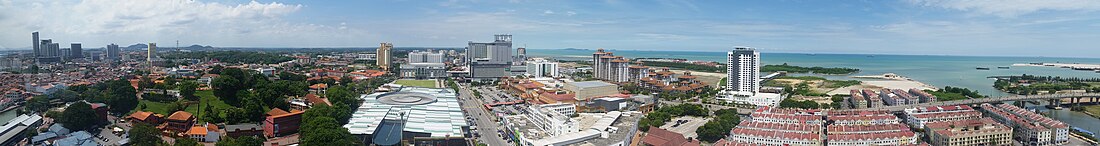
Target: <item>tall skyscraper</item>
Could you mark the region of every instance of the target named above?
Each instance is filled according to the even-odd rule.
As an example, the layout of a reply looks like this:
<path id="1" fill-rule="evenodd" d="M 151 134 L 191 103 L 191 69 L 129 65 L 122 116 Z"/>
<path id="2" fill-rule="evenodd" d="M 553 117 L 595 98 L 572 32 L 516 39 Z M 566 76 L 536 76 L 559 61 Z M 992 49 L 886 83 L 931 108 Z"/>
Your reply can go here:
<path id="1" fill-rule="evenodd" d="M 760 67 L 759 56 L 759 52 L 752 48 L 742 47 L 737 47 L 727 53 L 727 90 L 737 95 L 741 95 L 752 96 L 759 92 L 759 73 Z"/>
<path id="2" fill-rule="evenodd" d="M 148 43 L 147 57 L 147 61 L 153 62 L 152 61 L 156 58 L 157 58 L 156 53 L 156 43 Z"/>
<path id="3" fill-rule="evenodd" d="M 484 79 L 498 79 L 496 78 L 511 76 L 511 74 L 508 70 L 514 59 L 512 55 L 512 35 L 501 34 L 499 35 L 495 35 L 495 41 L 488 43 L 477 43 L 470 41 L 467 48 L 467 60 L 470 72 L 470 77 Z"/>
<path id="4" fill-rule="evenodd" d="M 41 42 L 39 36 L 39 32 L 35 31 L 36 32 L 32 32 L 32 36 L 33 42 L 32 41 L 33 47 L 34 55 L 36 58 L 41 56 L 43 55 L 41 51 L 40 46 Z"/>
<path id="5" fill-rule="evenodd" d="M 539 77 L 558 77 L 559 75 L 557 67 L 559 63 L 550 61 L 543 59 L 535 58 L 535 60 L 529 61 L 525 63 L 527 67 L 526 71 L 530 76 Z"/>
<path id="6" fill-rule="evenodd" d="M 106 56 L 107 54 L 107 59 L 110 60 L 114 61 L 119 60 L 121 59 L 119 46 L 116 44 L 112 44 L 114 43 L 107 45 Z"/>
<path id="7" fill-rule="evenodd" d="M 391 69 L 392 65 L 392 49 L 393 45 L 390 43 L 381 43 L 379 48 L 377 49 L 376 50 L 377 59 L 376 64 L 381 68 L 384 70 L 388 71 Z"/>
<path id="8" fill-rule="evenodd" d="M 72 44 L 71 42 L 71 47 L 69 53 L 69 58 L 72 59 L 79 59 L 83 58 L 82 46 L 80 42 L 73 42 Z"/>

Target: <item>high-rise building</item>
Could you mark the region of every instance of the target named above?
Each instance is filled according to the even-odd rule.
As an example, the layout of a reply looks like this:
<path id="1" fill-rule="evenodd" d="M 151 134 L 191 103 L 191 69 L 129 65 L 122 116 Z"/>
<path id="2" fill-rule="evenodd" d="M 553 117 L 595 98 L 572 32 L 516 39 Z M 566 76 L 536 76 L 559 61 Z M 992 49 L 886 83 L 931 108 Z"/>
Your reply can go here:
<path id="1" fill-rule="evenodd" d="M 727 85 L 726 89 L 734 94 L 739 95 L 752 96 L 759 92 L 759 73 L 760 67 L 759 56 L 759 52 L 752 48 L 742 47 L 737 47 L 733 50 L 727 52 L 728 57 L 727 64 Z"/>
<path id="2" fill-rule="evenodd" d="M 157 59 L 156 52 L 156 43 L 148 43 L 147 57 L 147 61 L 153 61 L 156 57 Z"/>
<path id="3" fill-rule="evenodd" d="M 392 49 L 393 45 L 390 43 L 381 43 L 379 48 L 377 49 L 376 50 L 377 58 L 376 65 L 377 65 L 384 70 L 389 71 L 392 65 Z"/>
<path id="4" fill-rule="evenodd" d="M 410 52 L 407 57 L 408 63 L 443 63 L 444 61 L 444 55 L 443 53 L 439 53 L 428 51 L 426 52 Z"/>
<path id="5" fill-rule="evenodd" d="M 511 49 L 512 49 L 512 35 L 500 34 L 502 35 L 495 35 L 495 39 L 493 42 L 485 43 L 477 43 L 470 41 L 466 49 L 468 62 L 469 76 L 476 79 L 496 79 L 502 77 L 506 77 L 511 75 L 509 68 L 512 64 L 513 58 Z"/>
<path id="6" fill-rule="evenodd" d="M 35 31 L 36 32 L 32 32 L 32 38 L 33 42 L 32 42 L 34 54 L 35 57 L 39 57 L 43 55 L 40 48 L 41 44 L 39 36 L 39 32 Z"/>
<path id="7" fill-rule="evenodd" d="M 518 48 L 517 49 L 517 54 L 514 61 L 515 65 L 523 65 L 525 64 L 527 59 L 526 56 L 526 50 L 524 47 L 520 47 Z"/>
<path id="8" fill-rule="evenodd" d="M 555 77 L 559 76 L 557 67 L 558 63 L 536 58 L 536 59 L 531 61 L 527 61 L 526 65 L 527 67 L 526 71 L 530 76 L 539 77 Z"/>
<path id="9" fill-rule="evenodd" d="M 621 56 L 614 56 L 612 52 L 605 52 L 602 48 L 597 50 L 593 55 L 593 68 L 594 72 L 593 76 L 597 79 L 613 82 L 626 82 L 630 80 L 630 75 L 628 74 L 629 60 L 625 59 Z"/>
<path id="10" fill-rule="evenodd" d="M 120 50 L 118 45 L 116 44 L 109 44 L 107 47 L 106 53 L 108 61 L 109 60 L 120 60 Z"/>
<path id="11" fill-rule="evenodd" d="M 71 42 L 71 47 L 69 51 L 69 58 L 72 59 L 79 59 L 84 58 L 82 48 L 82 46 L 80 42 L 73 42 L 72 44 Z"/>

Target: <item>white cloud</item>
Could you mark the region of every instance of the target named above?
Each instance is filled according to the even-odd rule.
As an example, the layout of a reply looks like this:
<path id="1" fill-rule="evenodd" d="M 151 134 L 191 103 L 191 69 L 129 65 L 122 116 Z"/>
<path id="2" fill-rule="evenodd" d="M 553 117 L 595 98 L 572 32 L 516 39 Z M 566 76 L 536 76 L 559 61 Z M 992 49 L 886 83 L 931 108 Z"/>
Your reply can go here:
<path id="1" fill-rule="evenodd" d="M 556 13 L 554 11 L 550 10 L 546 10 L 542 13 L 545 15 L 550 15 Z"/>
<path id="2" fill-rule="evenodd" d="M 1021 15 L 1047 10 L 1064 11 L 1093 11 L 1100 10 L 1100 1 L 1092 0 L 909 0 L 910 3 L 923 6 L 936 7 L 965 11 L 969 11 L 974 13 L 988 15 L 993 15 L 1001 17 L 1015 17 Z"/>
<path id="3" fill-rule="evenodd" d="M 251 46 L 277 46 L 282 40 L 321 39 L 328 38 L 323 33 L 339 35 L 347 31 L 346 25 L 330 26 L 315 24 L 289 22 L 283 18 L 306 7 L 299 4 L 288 4 L 276 2 L 264 3 L 253 1 L 241 4 L 226 4 L 214 2 L 203 2 L 191 0 L 164 0 L 142 1 L 114 0 L 85 0 L 74 2 L 48 1 L 33 1 L 11 2 L 6 0 L 0 3 L 0 26 L 15 33 L 6 33 L 0 36 L 0 44 L 9 47 L 25 47 L 30 45 L 28 40 L 30 31 L 40 31 L 43 38 L 53 38 L 57 41 L 81 41 L 93 47 L 110 43 L 127 44 L 137 42 L 168 42 L 179 39 L 183 42 L 191 42 L 216 45 Z"/>

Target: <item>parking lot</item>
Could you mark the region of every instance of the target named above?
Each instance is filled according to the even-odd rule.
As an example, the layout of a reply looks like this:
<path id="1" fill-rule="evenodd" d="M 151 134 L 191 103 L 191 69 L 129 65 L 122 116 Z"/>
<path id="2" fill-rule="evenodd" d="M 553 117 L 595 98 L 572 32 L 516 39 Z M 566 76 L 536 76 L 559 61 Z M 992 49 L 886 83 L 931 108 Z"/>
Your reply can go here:
<path id="1" fill-rule="evenodd" d="M 697 134 L 696 132 L 697 128 L 703 126 L 706 122 L 711 120 L 710 118 L 698 117 L 690 117 L 684 116 L 686 117 L 678 117 L 674 118 L 670 121 L 658 128 L 665 129 L 674 132 L 683 134 L 686 137 L 697 138 Z M 683 122 L 677 122 L 681 120 Z"/>

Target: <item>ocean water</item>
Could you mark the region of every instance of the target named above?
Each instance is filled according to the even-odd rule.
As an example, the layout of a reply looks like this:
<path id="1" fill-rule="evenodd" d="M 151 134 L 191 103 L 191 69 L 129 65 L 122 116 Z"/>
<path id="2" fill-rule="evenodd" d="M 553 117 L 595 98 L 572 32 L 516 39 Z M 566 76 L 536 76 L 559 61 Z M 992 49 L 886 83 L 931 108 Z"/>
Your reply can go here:
<path id="1" fill-rule="evenodd" d="M 874 55 L 852 54 L 810 54 L 788 53 L 761 53 L 762 64 L 786 64 L 801 66 L 839 67 L 856 68 L 861 70 L 857 75 L 879 75 L 885 73 L 894 73 L 914 79 L 939 88 L 946 86 L 963 87 L 975 90 L 984 95 L 999 96 L 1004 96 L 1009 94 L 993 89 L 992 85 L 994 80 L 986 77 L 993 76 L 1016 75 L 1026 74 L 1033 75 L 1090 78 L 1100 78 L 1100 73 L 1089 71 L 1079 71 L 1066 68 L 1019 66 L 1011 66 L 1011 64 L 1041 62 L 1082 63 L 1087 64 L 1100 64 L 1100 58 L 1069 58 L 1047 57 L 1005 57 L 959 56 L 915 55 Z M 724 63 L 726 59 L 726 52 L 698 52 L 654 51 L 608 50 L 616 55 L 628 58 L 676 58 L 694 60 L 716 61 Z M 1054 118 L 1065 122 L 1070 125 L 1083 128 L 1095 132 L 1100 132 L 1100 119 L 1090 117 L 1082 113 L 1065 110 L 1048 110 L 1038 105 L 1029 105 L 1028 109 L 1038 109 Z M 537 57 L 547 57 L 563 60 L 589 60 L 594 50 L 528 49 L 528 56 Z M 854 79 L 844 76 L 824 76 L 830 79 Z M 976 67 L 987 67 L 991 70 L 977 70 Z M 1001 66 L 1009 66 L 1011 69 L 997 69 Z"/>
<path id="2" fill-rule="evenodd" d="M 993 76 L 1029 74 L 1034 75 L 1091 78 L 1100 78 L 1100 73 L 1088 71 L 1080 71 L 1063 68 L 1048 67 L 1010 66 L 1017 63 L 1048 62 L 1081 63 L 1100 64 L 1100 58 L 1065 58 L 1043 57 L 995 57 L 961 56 L 905 55 L 874 55 L 852 54 L 809 54 L 787 53 L 761 53 L 762 64 L 786 64 L 801 66 L 842 67 L 859 69 L 862 71 L 854 75 L 880 75 L 886 73 L 894 73 L 904 76 L 941 88 L 945 86 L 964 87 L 974 90 L 986 95 L 1003 96 L 1008 94 L 995 90 L 992 86 L 994 80 L 986 77 Z M 698 52 L 609 50 L 617 55 L 629 58 L 676 58 L 694 60 L 716 61 L 724 63 L 726 59 L 725 52 Z M 548 57 L 563 60 L 589 60 L 594 50 L 529 49 L 528 56 L 536 57 Z M 852 79 L 843 74 L 839 76 L 824 76 L 831 79 Z M 976 67 L 988 67 L 992 70 L 977 70 Z M 999 66 L 1009 66 L 1011 69 L 998 69 Z"/>

